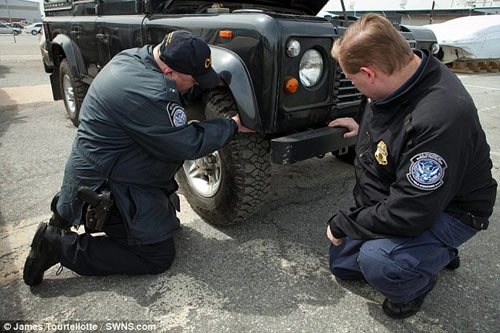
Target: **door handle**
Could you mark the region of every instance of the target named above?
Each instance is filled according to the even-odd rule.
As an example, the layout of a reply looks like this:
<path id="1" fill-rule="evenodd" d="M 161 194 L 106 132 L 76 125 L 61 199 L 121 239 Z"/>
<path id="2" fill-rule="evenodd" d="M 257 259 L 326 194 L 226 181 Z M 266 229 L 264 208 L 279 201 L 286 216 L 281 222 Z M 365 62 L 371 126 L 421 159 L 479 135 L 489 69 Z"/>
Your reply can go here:
<path id="1" fill-rule="evenodd" d="M 96 34 L 97 39 L 101 41 L 102 42 L 107 44 L 109 40 L 109 36 L 105 34 Z"/>

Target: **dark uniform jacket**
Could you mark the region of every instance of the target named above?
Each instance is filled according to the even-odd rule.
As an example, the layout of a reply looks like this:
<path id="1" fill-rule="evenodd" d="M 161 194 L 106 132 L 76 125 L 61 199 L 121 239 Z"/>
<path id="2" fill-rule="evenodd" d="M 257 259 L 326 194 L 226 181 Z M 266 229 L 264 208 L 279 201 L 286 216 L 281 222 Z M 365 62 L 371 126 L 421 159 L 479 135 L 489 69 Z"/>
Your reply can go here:
<path id="1" fill-rule="evenodd" d="M 131 243 L 148 244 L 168 239 L 179 226 L 175 211 L 168 197 L 178 189 L 173 177 L 185 159 L 196 159 L 216 150 L 228 143 L 237 131 L 237 125 L 232 119 L 220 118 L 187 125 L 182 100 L 174 81 L 163 75 L 152 55 L 153 46 L 123 51 L 112 59 L 97 76 L 90 87 L 81 108 L 80 123 L 66 167 L 57 209 L 61 216 L 75 225 L 79 225 L 82 217 L 83 202 L 76 198 L 76 192 L 82 184 L 96 190 L 107 181 L 116 205 L 126 225 Z"/>
<path id="2" fill-rule="evenodd" d="M 377 102 L 364 101 L 356 146 L 355 172 L 357 182 L 353 192 L 356 206 L 348 210 L 341 210 L 330 221 L 331 232 L 337 239 L 346 236 L 355 239 L 371 239 L 392 236 L 415 237 L 431 227 L 443 211 L 460 218 L 471 214 L 486 220 L 491 215 L 495 200 L 497 185 L 491 174 L 492 163 L 489 156 L 489 147 L 479 121 L 476 108 L 470 96 L 455 74 L 433 57 L 421 54 L 423 61 L 414 76 L 393 94 Z"/>

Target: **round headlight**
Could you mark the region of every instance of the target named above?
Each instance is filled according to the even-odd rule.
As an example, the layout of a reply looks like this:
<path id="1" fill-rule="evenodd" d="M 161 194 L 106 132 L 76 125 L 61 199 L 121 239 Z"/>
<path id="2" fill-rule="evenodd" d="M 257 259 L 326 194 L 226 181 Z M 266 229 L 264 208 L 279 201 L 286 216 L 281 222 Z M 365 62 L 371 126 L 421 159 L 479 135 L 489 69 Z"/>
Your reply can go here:
<path id="1" fill-rule="evenodd" d="M 300 62 L 299 69 L 299 75 L 301 83 L 306 87 L 311 87 L 317 84 L 322 75 L 323 71 L 323 59 L 320 53 L 316 49 L 312 49 L 305 52 Z"/>
<path id="2" fill-rule="evenodd" d="M 292 39 L 287 44 L 286 52 L 289 57 L 295 57 L 299 55 L 300 54 L 301 46 L 299 41 Z"/>
<path id="3" fill-rule="evenodd" d="M 433 43 L 431 47 L 431 51 L 433 55 L 434 53 L 434 55 L 438 53 L 440 49 L 440 47 L 438 43 Z"/>

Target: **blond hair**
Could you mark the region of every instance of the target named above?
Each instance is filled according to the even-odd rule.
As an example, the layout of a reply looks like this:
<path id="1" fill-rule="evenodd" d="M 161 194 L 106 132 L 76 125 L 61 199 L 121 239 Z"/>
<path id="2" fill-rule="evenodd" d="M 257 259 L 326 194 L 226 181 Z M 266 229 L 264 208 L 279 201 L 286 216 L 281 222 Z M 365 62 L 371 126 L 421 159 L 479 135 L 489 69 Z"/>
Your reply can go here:
<path id="1" fill-rule="evenodd" d="M 358 73 L 363 66 L 374 66 L 386 74 L 390 75 L 402 69 L 409 64 L 412 59 L 413 55 L 411 48 L 406 40 L 393 25 L 389 20 L 380 15 L 371 13 L 363 16 L 348 27 L 343 36 L 335 41 L 331 51 L 332 56 L 340 61 L 345 72 L 352 74 Z"/>

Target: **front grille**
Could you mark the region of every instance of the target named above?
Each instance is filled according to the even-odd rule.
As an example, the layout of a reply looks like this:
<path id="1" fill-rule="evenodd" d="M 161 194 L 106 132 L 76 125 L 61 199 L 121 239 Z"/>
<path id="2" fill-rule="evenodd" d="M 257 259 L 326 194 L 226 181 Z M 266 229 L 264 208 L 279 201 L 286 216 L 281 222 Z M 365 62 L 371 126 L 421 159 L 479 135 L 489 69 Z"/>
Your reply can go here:
<path id="1" fill-rule="evenodd" d="M 334 104 L 333 108 L 337 110 L 341 110 L 350 107 L 359 105 L 362 95 L 355 87 L 352 83 L 350 79 L 346 78 L 339 65 L 337 64 L 336 68 L 334 86 L 333 94 L 334 98 Z"/>

